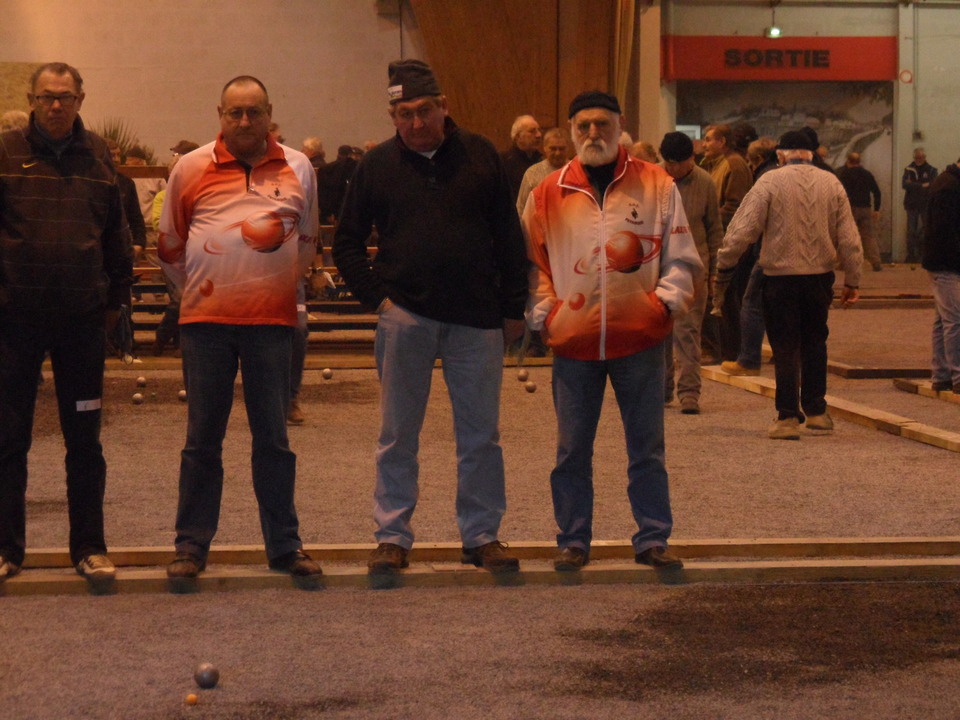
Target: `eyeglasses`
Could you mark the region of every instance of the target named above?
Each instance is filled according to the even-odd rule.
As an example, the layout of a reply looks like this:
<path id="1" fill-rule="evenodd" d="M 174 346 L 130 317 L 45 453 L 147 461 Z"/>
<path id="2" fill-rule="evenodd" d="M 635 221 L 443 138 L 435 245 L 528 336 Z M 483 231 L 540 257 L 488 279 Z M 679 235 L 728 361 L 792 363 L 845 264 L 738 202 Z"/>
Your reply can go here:
<path id="1" fill-rule="evenodd" d="M 222 115 L 226 117 L 233 122 L 240 122 L 245 115 L 251 122 L 255 122 L 266 116 L 267 113 L 265 109 L 258 107 L 252 107 L 248 108 L 232 108 L 223 112 Z"/>
<path id="2" fill-rule="evenodd" d="M 51 107 L 55 102 L 59 101 L 60 105 L 65 108 L 69 108 L 73 106 L 79 98 L 79 96 L 72 94 L 53 95 L 47 94 L 35 95 L 34 100 L 44 107 Z"/>

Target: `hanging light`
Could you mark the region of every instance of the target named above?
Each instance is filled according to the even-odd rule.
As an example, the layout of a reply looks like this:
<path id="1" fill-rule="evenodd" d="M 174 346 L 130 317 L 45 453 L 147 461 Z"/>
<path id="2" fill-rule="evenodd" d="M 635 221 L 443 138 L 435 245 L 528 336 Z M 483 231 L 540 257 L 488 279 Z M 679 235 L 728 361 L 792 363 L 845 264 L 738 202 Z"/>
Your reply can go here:
<path id="1" fill-rule="evenodd" d="M 782 34 L 782 30 L 776 23 L 776 7 L 780 2 L 782 0 L 771 0 L 771 25 L 764 30 L 765 37 L 772 39 L 779 38 Z"/>

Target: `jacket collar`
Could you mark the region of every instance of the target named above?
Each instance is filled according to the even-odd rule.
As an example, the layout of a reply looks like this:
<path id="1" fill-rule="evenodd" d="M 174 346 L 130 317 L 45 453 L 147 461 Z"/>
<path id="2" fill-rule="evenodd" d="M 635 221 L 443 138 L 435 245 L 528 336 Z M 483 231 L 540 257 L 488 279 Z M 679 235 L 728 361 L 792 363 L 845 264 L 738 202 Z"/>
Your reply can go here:
<path id="1" fill-rule="evenodd" d="M 75 119 L 69 136 L 63 140 L 59 142 L 51 138 L 36 125 L 34 113 L 31 112 L 27 129 L 25 134 L 29 142 L 34 149 L 43 148 L 58 154 L 68 147 L 73 146 L 91 148 L 87 132 L 79 116 Z"/>
<path id="2" fill-rule="evenodd" d="M 221 132 L 217 136 L 214 148 L 214 161 L 218 164 L 234 162 L 241 162 L 231 154 L 226 146 Z M 267 139 L 267 148 L 264 155 L 255 165 L 260 165 L 269 161 L 277 159 L 283 160 L 285 156 L 283 149 L 276 141 L 273 136 L 268 134 Z"/>

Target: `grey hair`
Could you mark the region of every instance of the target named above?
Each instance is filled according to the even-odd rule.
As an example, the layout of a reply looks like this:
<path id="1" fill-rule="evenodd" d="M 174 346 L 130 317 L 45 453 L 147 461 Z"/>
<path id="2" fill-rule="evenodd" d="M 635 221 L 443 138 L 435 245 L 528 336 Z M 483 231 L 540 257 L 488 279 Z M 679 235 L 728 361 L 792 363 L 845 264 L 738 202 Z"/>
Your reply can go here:
<path id="1" fill-rule="evenodd" d="M 528 120 L 532 120 L 535 124 L 540 125 L 532 115 L 519 115 L 514 121 L 511 127 L 510 135 L 511 139 L 516 139 L 522 129 L 522 127 Z"/>

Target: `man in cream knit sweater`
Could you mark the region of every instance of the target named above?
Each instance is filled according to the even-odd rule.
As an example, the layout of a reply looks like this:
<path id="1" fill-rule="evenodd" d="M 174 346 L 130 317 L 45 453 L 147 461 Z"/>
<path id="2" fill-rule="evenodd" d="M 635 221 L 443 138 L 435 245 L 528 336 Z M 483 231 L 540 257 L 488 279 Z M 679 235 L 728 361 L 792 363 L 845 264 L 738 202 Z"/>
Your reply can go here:
<path id="1" fill-rule="evenodd" d="M 764 272 L 763 300 L 765 325 L 775 360 L 777 418 L 768 431 L 772 439 L 799 439 L 801 422 L 809 431 L 828 432 L 834 428 L 825 402 L 827 361 L 828 311 L 833 299 L 834 269 L 839 265 L 845 275 L 840 300 L 845 305 L 856 302 L 863 254 L 860 238 L 844 188 L 833 174 L 814 167 L 806 137 L 792 130 L 781 137 L 776 151 L 781 168 L 763 175 L 746 195 L 727 229 L 718 257 L 718 286 L 722 287 L 743 252 L 762 235 L 764 239 L 758 261 Z"/>

